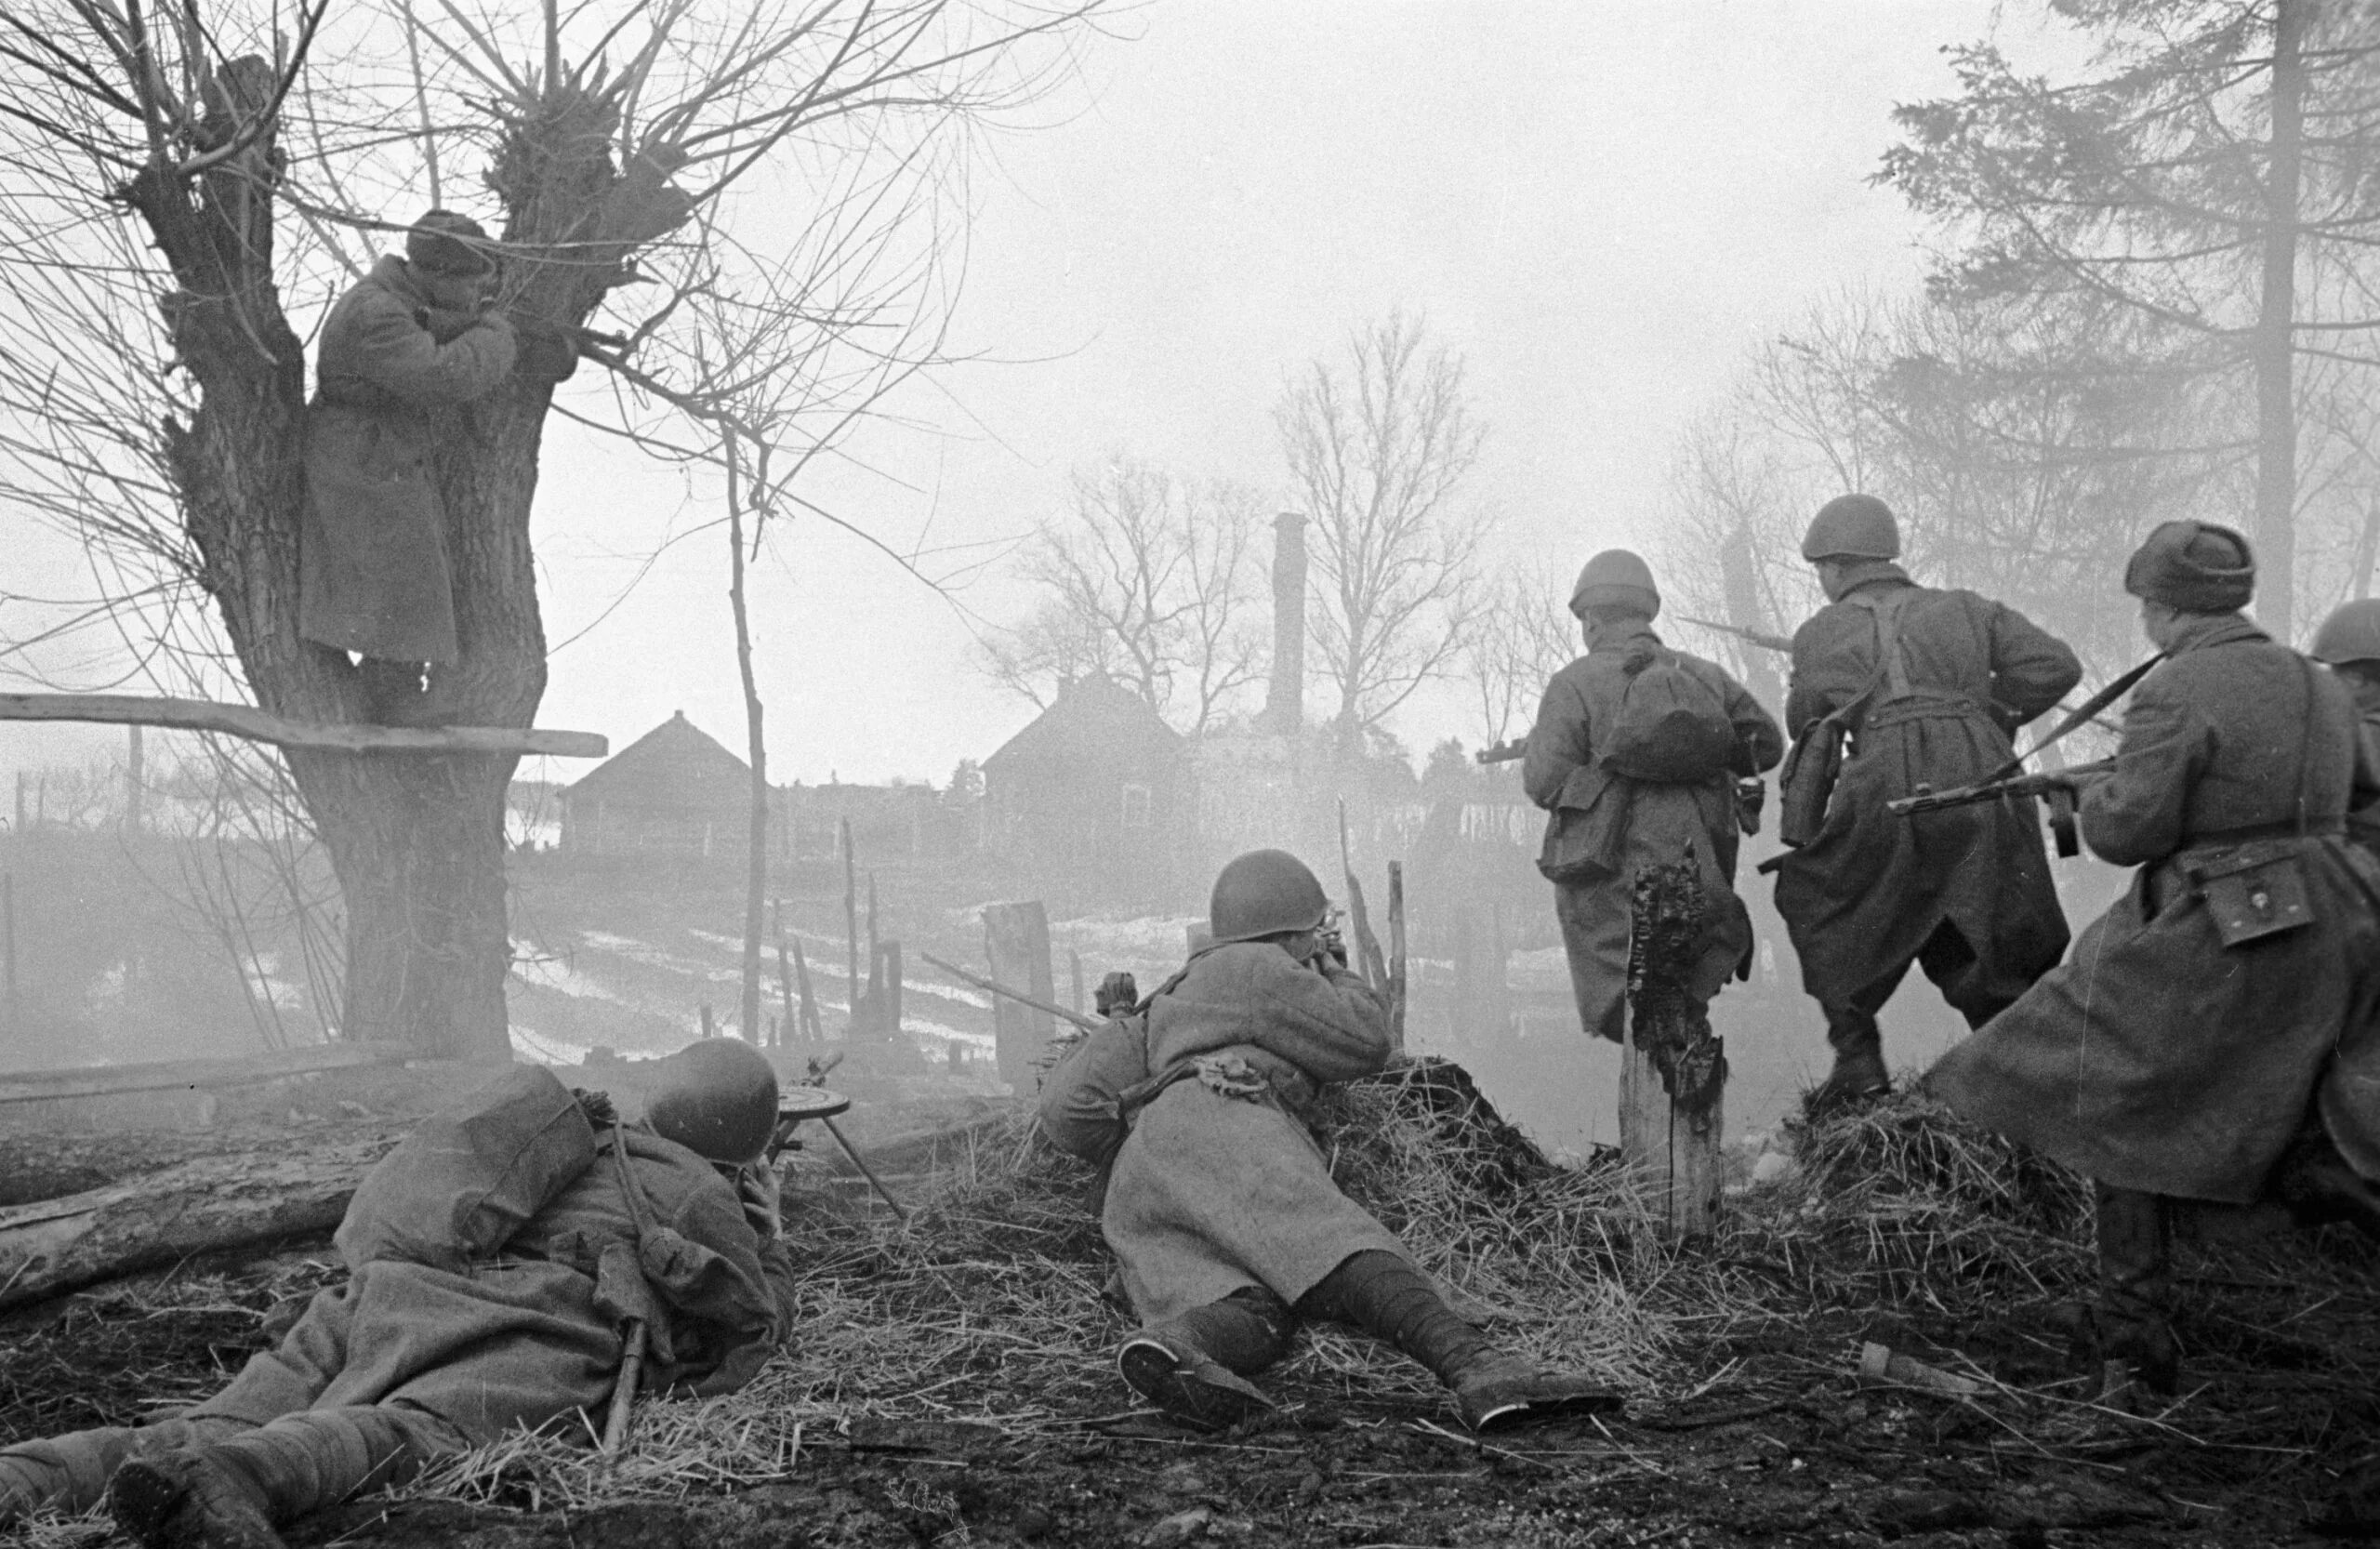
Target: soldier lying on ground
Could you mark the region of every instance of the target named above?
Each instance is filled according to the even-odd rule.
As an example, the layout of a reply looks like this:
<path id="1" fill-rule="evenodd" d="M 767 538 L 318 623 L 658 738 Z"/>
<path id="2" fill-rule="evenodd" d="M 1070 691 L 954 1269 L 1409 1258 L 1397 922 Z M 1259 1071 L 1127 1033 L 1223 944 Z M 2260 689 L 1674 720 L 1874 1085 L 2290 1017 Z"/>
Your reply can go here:
<path id="1" fill-rule="evenodd" d="M 107 1498 L 120 1525 L 150 1549 L 278 1549 L 273 1526 L 410 1477 L 430 1460 L 490 1442 L 509 1432 L 601 1411 L 621 1368 L 626 1337 L 641 1320 L 649 1386 L 710 1394 L 737 1388 L 760 1370 L 787 1323 L 774 1179 L 761 1158 L 776 1123 L 777 1079 L 757 1050 L 718 1039 L 671 1055 L 643 1124 L 620 1126 L 602 1094 L 572 1092 L 544 1067 L 513 1067 L 468 1105 L 427 1122 L 365 1175 L 335 1238 L 350 1278 L 317 1294 L 278 1348 L 255 1356 L 223 1392 L 175 1417 L 139 1427 L 89 1430 L 0 1450 L 0 1521 L 39 1507 L 80 1512 Z"/>
<path id="2" fill-rule="evenodd" d="M 2125 588 L 2140 599 L 2144 629 L 2167 659 L 2138 684 L 2125 714 L 2113 773 L 2082 788 L 2082 837 L 2106 861 L 2138 867 L 2131 889 L 2085 932 L 2070 958 L 1934 1066 L 1925 1082 L 1964 1116 L 2033 1146 L 2096 1180 L 2101 1301 L 2086 1328 L 2101 1356 L 2130 1361 L 2153 1386 L 2171 1392 L 2177 1379 L 2167 1203 L 2171 1197 L 2238 1205 L 2278 1197 L 2307 1222 L 2344 1218 L 2380 1238 L 2380 864 L 2343 834 L 2346 814 L 2380 793 L 2380 776 L 2350 696 L 2334 680 L 2243 617 L 2254 574 L 2245 538 L 2220 526 L 2181 521 L 2159 526 L 2127 565 Z"/>
<path id="3" fill-rule="evenodd" d="M 1042 1130 L 1064 1150 L 1106 1168 L 1101 1220 L 1130 1305 L 1145 1325 L 1118 1352 L 1120 1374 L 1135 1391 L 1173 1416 L 1205 1427 L 1229 1424 L 1272 1406 L 1248 1379 L 1285 1355 L 1300 1317 L 1338 1318 L 1397 1345 L 1452 1389 L 1464 1422 L 1478 1430 L 1535 1415 L 1615 1407 L 1617 1397 L 1500 1351 L 1452 1310 L 1388 1230 L 1338 1189 L 1301 1115 L 1326 1084 L 1381 1071 L 1391 1051 L 1387 1013 L 1325 930 L 1330 907 L 1314 873 L 1286 852 L 1260 850 L 1235 859 L 1218 875 L 1210 907 L 1213 941 L 1136 1010 L 1087 1038 L 1048 1078 L 1038 1111 Z"/>

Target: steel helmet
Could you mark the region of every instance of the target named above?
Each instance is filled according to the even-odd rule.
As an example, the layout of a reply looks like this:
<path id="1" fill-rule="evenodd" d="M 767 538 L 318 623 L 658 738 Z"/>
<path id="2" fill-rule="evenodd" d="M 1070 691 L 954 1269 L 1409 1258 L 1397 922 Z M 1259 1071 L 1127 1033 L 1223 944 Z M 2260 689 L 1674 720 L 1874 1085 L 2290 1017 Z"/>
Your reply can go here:
<path id="1" fill-rule="evenodd" d="M 2380 597 L 2350 601 L 2332 612 L 2316 630 L 2309 653 L 2314 658 L 2334 666 L 2360 662 L 2380 663 Z"/>
<path id="2" fill-rule="evenodd" d="M 494 258 L 478 245 L 487 242 L 486 231 L 472 218 L 443 208 L 432 208 L 416 220 L 406 234 L 407 262 L 436 273 L 464 277 L 488 274 L 496 267 Z"/>
<path id="3" fill-rule="evenodd" d="M 1329 902 L 1316 875 L 1301 861 L 1283 850 L 1264 849 L 1243 854 L 1226 864 L 1218 874 L 1210 897 L 1210 922 L 1213 941 L 1218 945 L 1319 927 L 1329 916 Z"/>
<path id="4" fill-rule="evenodd" d="M 766 1148 L 778 1120 L 779 1085 L 774 1066 L 758 1050 L 734 1038 L 715 1038 L 692 1043 L 661 1062 L 663 1083 L 650 1095 L 644 1114 L 654 1132 L 691 1148 L 714 1162 L 738 1164 L 756 1160 Z"/>
<path id="5" fill-rule="evenodd" d="M 1885 502 L 1871 496 L 1855 493 L 1838 496 L 1824 504 L 1812 521 L 1802 545 L 1802 556 L 1809 562 L 1831 559 L 1892 560 L 1899 556 L 1900 545 L 1895 515 Z"/>
<path id="6" fill-rule="evenodd" d="M 1572 614 L 1583 618 L 1592 608 L 1620 607 L 1641 612 L 1647 619 L 1658 615 L 1661 603 L 1657 585 L 1646 563 L 1634 551 L 1615 549 L 1603 551 L 1591 558 L 1580 571 L 1568 604 Z"/>

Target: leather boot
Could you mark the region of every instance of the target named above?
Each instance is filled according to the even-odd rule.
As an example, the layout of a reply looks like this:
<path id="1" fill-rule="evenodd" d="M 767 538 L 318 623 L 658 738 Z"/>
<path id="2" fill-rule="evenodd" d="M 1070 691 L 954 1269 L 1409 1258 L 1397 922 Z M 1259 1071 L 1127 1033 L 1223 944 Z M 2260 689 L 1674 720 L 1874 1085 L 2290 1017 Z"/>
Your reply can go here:
<path id="1" fill-rule="evenodd" d="M 2101 1358 L 2124 1361 L 2150 1390 L 2168 1396 L 2178 1390 L 2179 1348 L 2171 1327 L 2170 1213 L 2163 1197 L 2095 1183 L 2100 1293 L 2095 1322 Z"/>
<path id="2" fill-rule="evenodd" d="M 207 1455 L 211 1449 L 192 1448 L 134 1458 L 118 1470 L 109 1490 L 110 1508 L 119 1527 L 146 1549 L 286 1549 L 269 1519 L 263 1493 L 238 1471 Z"/>
<path id="3" fill-rule="evenodd" d="M 1453 1392 L 1460 1414 L 1473 1430 L 1488 1430 L 1532 1420 L 1613 1410 L 1623 1402 L 1620 1396 L 1578 1375 L 1546 1371 L 1530 1360 L 1496 1349 L 1480 1331 L 1452 1311 L 1431 1280 L 1396 1254 L 1372 1249 L 1350 1256 L 1302 1300 L 1300 1308 L 1353 1324 L 1389 1342 L 1428 1369 Z"/>
<path id="4" fill-rule="evenodd" d="M 1178 1321 L 1147 1329 L 1129 1339 L 1117 1354 L 1118 1372 L 1133 1391 L 1171 1417 L 1202 1429 L 1223 1429 L 1276 1407 L 1261 1390 L 1202 1350 Z"/>
<path id="5" fill-rule="evenodd" d="M 1890 1093 L 1890 1080 L 1882 1053 L 1881 1030 L 1874 1014 L 1853 1005 L 1824 1007 L 1828 1021 L 1828 1039 L 1833 1052 L 1833 1066 L 1828 1078 L 1805 1096 L 1805 1116 L 1816 1119 L 1862 1106 Z"/>
<path id="6" fill-rule="evenodd" d="M 1476 1433 L 1501 1429 L 1531 1421 L 1617 1411 L 1625 1402 L 1622 1395 L 1580 1374 L 1548 1371 L 1526 1357 L 1492 1350 L 1474 1358 L 1454 1373 L 1449 1383 L 1464 1424 Z"/>

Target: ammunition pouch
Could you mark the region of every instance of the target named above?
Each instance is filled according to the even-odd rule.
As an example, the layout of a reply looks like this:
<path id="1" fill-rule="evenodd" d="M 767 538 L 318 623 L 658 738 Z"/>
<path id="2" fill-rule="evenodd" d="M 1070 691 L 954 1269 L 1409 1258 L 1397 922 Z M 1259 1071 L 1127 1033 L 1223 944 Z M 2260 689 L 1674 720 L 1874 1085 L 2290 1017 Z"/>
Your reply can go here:
<path id="1" fill-rule="evenodd" d="M 2306 880 L 2301 841 L 2294 838 L 2254 841 L 2229 849 L 2182 857 L 2181 867 L 2199 897 L 2204 902 L 2224 947 L 2232 948 L 2313 924 L 2316 919 Z"/>
<path id="2" fill-rule="evenodd" d="M 1840 776 L 1847 734 L 1846 719 L 1839 710 L 1811 723 L 1795 742 L 1778 777 L 1778 840 L 1788 847 L 1798 848 L 1814 841 L 1822 829 L 1831 793 Z"/>

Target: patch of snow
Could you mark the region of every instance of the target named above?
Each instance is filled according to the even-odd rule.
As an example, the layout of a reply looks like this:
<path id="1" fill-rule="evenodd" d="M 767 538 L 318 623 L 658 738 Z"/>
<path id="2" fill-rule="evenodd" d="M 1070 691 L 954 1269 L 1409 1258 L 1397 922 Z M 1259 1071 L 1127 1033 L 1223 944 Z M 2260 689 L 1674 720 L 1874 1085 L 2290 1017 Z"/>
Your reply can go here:
<path id="1" fill-rule="evenodd" d="M 534 1063 L 550 1066 L 575 1066 L 583 1064 L 590 1051 L 588 1046 L 540 1034 L 516 1024 L 508 1027 L 511 1046 L 516 1053 Z"/>

